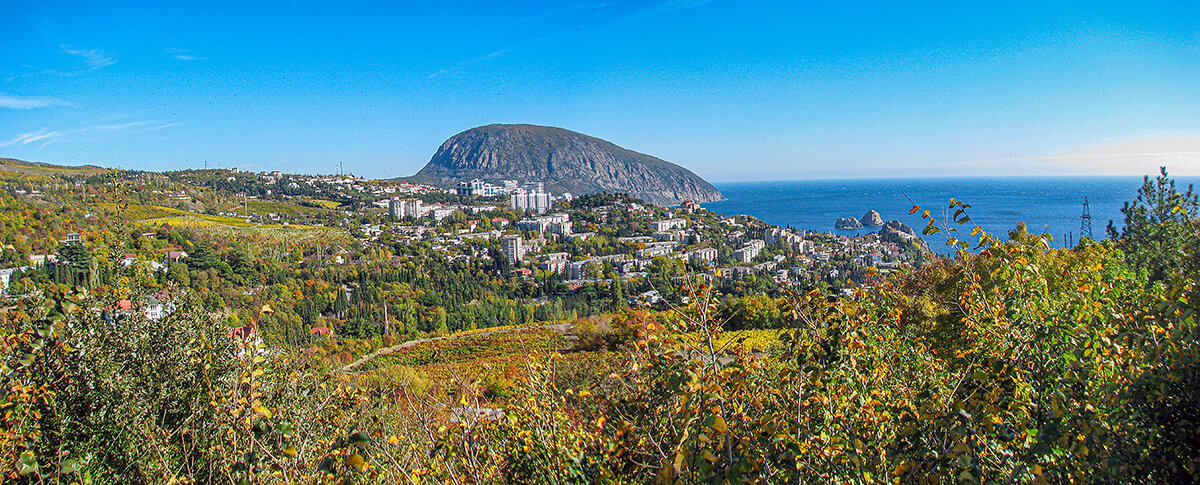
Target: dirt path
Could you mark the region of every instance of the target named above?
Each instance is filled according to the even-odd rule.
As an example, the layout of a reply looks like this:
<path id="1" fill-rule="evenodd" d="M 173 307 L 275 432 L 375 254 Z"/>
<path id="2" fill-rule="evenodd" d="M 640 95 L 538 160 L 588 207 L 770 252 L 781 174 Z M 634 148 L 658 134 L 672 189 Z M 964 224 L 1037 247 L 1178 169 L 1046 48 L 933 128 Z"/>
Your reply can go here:
<path id="1" fill-rule="evenodd" d="M 347 373 L 359 366 L 376 358 L 392 354 L 406 348 L 426 343 L 447 340 L 454 340 L 463 338 L 526 330 L 549 328 L 564 334 L 569 330 L 570 325 L 566 323 L 557 323 L 555 324 L 547 324 L 516 327 L 494 330 L 488 330 L 471 333 L 459 334 L 440 337 L 413 340 L 392 346 L 378 349 L 343 367 L 340 372 Z"/>

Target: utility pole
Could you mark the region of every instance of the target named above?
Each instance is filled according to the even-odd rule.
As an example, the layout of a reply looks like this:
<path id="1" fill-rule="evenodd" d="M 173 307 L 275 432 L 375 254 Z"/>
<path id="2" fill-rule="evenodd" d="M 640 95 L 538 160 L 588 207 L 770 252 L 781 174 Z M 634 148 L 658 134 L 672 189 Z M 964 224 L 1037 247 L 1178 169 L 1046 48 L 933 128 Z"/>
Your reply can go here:
<path id="1" fill-rule="evenodd" d="M 1093 239 L 1092 226 L 1092 217 L 1090 214 L 1090 209 L 1088 199 L 1085 195 L 1085 199 L 1082 205 L 1081 226 L 1080 242 L 1085 237 L 1089 239 Z"/>

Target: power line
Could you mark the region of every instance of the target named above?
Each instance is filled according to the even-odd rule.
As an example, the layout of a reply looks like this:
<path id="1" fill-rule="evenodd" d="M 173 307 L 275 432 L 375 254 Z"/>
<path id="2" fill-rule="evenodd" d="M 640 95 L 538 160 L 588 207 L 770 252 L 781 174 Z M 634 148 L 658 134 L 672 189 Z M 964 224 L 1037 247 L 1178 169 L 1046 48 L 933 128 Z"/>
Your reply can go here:
<path id="1" fill-rule="evenodd" d="M 1088 199 L 1085 195 L 1085 199 L 1082 205 L 1081 225 L 1080 234 L 1080 242 L 1085 237 L 1091 240 L 1093 239 L 1092 226 L 1092 217 L 1090 214 L 1090 209 Z"/>

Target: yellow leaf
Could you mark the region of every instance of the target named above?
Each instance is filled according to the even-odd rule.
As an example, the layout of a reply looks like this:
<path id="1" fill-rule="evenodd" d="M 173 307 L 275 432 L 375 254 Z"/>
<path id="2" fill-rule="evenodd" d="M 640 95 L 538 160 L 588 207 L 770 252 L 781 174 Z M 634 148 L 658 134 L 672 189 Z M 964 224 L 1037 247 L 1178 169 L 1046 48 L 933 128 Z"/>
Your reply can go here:
<path id="1" fill-rule="evenodd" d="M 297 449 L 293 446 L 287 446 L 283 451 L 284 454 L 291 456 L 296 456 L 298 453 Z"/>
<path id="2" fill-rule="evenodd" d="M 346 459 L 346 463 L 360 472 L 364 471 L 366 467 L 366 463 L 363 457 L 357 453 L 355 453 Z"/>
<path id="3" fill-rule="evenodd" d="M 717 416 L 712 425 L 711 428 L 721 434 L 725 434 L 727 431 L 727 425 L 725 421 L 722 416 Z"/>
<path id="4" fill-rule="evenodd" d="M 255 413 L 266 418 L 271 418 L 272 414 L 269 409 L 263 406 L 256 406 L 252 409 Z"/>

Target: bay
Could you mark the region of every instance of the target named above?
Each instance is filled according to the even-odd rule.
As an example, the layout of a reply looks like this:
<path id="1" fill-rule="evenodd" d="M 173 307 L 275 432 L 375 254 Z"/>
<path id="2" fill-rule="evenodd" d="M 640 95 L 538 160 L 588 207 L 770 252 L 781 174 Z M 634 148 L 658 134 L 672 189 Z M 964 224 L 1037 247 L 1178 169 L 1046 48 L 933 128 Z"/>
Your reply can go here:
<path id="1" fill-rule="evenodd" d="M 878 211 L 884 221 L 899 220 L 919 232 L 925 225 L 919 214 L 908 215 L 914 202 L 940 219 L 949 220 L 945 211 L 951 198 L 970 204 L 968 215 L 985 230 L 1007 240 L 1007 233 L 1023 221 L 1030 232 L 1051 234 L 1054 248 L 1079 242 L 1084 199 L 1088 201 L 1093 239 L 1103 239 L 1110 219 L 1118 230 L 1123 227 L 1122 208 L 1125 202 L 1135 200 L 1143 177 L 1123 176 L 1104 177 L 1027 177 L 818 180 L 714 183 L 727 200 L 703 204 L 706 209 L 726 215 L 745 214 L 775 225 L 842 235 L 855 235 L 878 231 L 870 227 L 854 230 L 835 230 L 834 223 L 840 217 L 862 218 L 869 209 Z M 1176 177 L 1178 191 L 1183 192 L 1188 184 L 1200 181 L 1197 177 Z M 938 248 L 944 236 L 925 237 L 932 247 Z M 965 239 L 972 226 L 968 225 L 958 234 Z"/>

